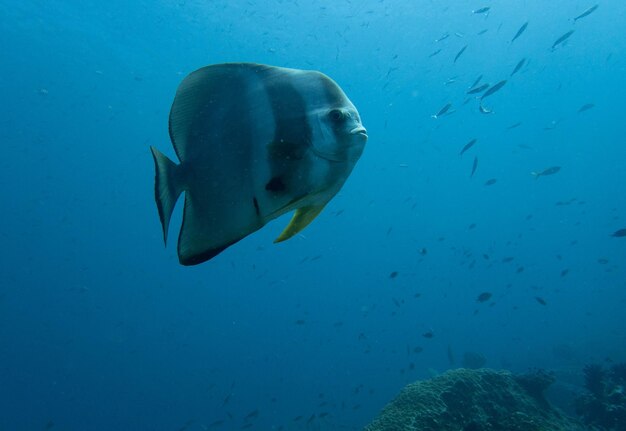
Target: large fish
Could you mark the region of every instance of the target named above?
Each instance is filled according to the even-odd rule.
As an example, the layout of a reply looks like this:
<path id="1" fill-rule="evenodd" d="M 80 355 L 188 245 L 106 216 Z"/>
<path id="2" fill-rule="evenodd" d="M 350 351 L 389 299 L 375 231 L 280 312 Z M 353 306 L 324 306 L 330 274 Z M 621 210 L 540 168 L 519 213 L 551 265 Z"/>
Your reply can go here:
<path id="1" fill-rule="evenodd" d="M 248 63 L 232 63 L 207 66 L 188 75 L 179 86 L 169 115 L 169 134 L 180 163 L 176 164 L 156 149 L 151 147 L 156 169 L 155 196 L 166 244 L 170 219 L 176 202 L 181 193 L 185 192 L 184 214 L 178 241 L 178 255 L 181 265 L 194 265 L 209 260 L 227 248 L 281 215 L 296 210 L 290 222 L 275 242 L 286 240 L 305 228 L 322 210 L 343 185 L 361 155 L 367 139 L 366 130 L 355 107 L 336 83 L 321 72 L 291 69 Z"/>

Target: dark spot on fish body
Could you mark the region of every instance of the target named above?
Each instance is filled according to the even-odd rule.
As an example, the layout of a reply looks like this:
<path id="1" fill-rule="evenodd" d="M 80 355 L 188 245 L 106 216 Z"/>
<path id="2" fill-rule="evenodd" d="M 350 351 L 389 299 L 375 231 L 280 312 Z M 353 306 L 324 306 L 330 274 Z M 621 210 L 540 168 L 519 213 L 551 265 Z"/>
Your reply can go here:
<path id="1" fill-rule="evenodd" d="M 268 183 L 266 184 L 265 189 L 268 191 L 277 192 L 281 192 L 286 190 L 286 187 L 281 177 L 272 177 Z"/>

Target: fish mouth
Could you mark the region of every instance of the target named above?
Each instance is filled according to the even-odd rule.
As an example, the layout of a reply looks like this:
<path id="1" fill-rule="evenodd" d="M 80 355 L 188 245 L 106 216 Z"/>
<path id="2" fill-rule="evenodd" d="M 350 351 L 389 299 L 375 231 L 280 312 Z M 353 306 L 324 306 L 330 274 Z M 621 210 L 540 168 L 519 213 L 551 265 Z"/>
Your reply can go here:
<path id="1" fill-rule="evenodd" d="M 364 127 L 360 126 L 350 130 L 349 134 L 350 133 L 352 135 L 360 135 L 366 138 L 368 138 L 367 131 Z"/>

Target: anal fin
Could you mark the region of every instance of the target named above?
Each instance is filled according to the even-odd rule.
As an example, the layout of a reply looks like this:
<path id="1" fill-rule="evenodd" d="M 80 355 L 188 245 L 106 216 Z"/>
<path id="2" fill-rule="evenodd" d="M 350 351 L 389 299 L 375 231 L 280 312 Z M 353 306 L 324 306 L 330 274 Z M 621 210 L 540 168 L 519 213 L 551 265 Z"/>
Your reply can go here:
<path id="1" fill-rule="evenodd" d="M 274 241 L 274 243 L 285 241 L 298 233 L 302 230 L 316 218 L 323 209 L 325 205 L 321 205 L 317 206 L 307 206 L 296 209 L 296 210 L 290 222 L 282 232 Z"/>

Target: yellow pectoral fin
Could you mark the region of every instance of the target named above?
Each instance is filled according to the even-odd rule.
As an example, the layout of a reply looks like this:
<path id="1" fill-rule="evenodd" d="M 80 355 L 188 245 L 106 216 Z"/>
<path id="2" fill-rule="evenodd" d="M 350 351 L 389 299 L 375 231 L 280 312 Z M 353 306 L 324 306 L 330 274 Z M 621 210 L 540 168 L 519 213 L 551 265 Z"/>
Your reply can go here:
<path id="1" fill-rule="evenodd" d="M 280 235 L 274 241 L 274 243 L 285 241 L 298 233 L 314 220 L 323 209 L 325 205 L 319 206 L 308 206 L 296 209 L 296 210 L 290 222 Z"/>

